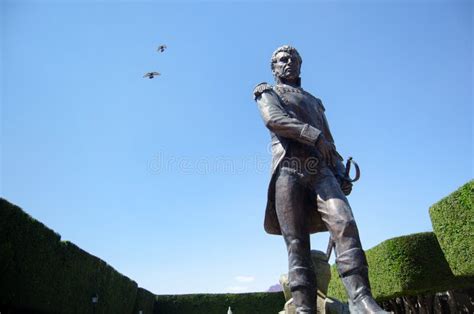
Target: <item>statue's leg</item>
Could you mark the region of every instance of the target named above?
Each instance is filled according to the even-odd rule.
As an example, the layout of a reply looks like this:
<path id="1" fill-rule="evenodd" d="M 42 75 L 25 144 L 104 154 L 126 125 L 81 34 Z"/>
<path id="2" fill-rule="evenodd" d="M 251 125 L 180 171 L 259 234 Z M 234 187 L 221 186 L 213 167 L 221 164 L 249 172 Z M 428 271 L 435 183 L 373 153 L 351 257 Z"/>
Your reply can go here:
<path id="1" fill-rule="evenodd" d="M 281 168 L 275 183 L 275 204 L 277 215 L 288 253 L 289 273 L 289 286 L 292 292 L 293 301 L 295 305 L 297 313 L 314 314 L 316 305 L 316 286 L 315 277 L 310 252 L 310 236 L 308 230 L 308 214 L 305 210 L 304 201 L 307 197 L 308 190 L 301 184 L 299 175 L 290 169 Z"/>
<path id="2" fill-rule="evenodd" d="M 368 267 L 365 255 L 361 245 L 358 229 L 351 209 L 346 197 L 341 190 L 338 182 L 330 170 L 325 168 L 318 175 L 313 185 L 316 192 L 318 210 L 331 235 L 335 243 L 336 259 L 337 268 L 349 296 L 349 304 L 351 313 L 386 313 L 377 304 L 372 297 L 368 275 Z"/>

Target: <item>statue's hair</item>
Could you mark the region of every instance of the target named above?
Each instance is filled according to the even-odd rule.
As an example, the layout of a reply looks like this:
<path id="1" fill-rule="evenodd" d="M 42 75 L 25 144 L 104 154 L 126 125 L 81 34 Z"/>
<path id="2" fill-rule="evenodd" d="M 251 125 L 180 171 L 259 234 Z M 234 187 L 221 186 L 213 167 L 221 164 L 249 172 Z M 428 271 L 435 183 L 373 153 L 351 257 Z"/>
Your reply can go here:
<path id="1" fill-rule="evenodd" d="M 300 67 L 302 63 L 302 59 L 296 48 L 293 47 L 288 45 L 284 45 L 276 49 L 273 53 L 271 59 L 271 68 L 273 72 L 274 67 L 274 63 L 276 63 L 276 55 L 281 52 L 286 52 L 292 55 L 297 57 L 300 65 Z"/>

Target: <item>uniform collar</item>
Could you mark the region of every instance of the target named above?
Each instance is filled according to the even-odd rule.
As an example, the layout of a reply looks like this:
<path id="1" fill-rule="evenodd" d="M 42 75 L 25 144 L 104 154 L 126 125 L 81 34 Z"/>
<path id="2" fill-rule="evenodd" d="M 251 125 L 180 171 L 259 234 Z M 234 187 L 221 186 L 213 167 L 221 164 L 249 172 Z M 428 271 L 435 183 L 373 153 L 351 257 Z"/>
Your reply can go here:
<path id="1" fill-rule="evenodd" d="M 284 91 L 291 92 L 291 91 L 295 92 L 299 92 L 300 93 L 305 92 L 304 89 L 299 86 L 300 87 L 296 87 L 286 84 L 282 83 L 278 83 L 276 86 L 276 88 L 282 89 Z"/>

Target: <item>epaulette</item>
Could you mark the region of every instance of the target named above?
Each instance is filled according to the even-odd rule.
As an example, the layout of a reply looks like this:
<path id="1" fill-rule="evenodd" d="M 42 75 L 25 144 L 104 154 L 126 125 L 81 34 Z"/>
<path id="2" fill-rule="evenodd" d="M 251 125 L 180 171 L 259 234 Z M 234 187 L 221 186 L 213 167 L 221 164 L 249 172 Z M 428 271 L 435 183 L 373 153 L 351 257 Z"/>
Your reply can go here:
<path id="1" fill-rule="evenodd" d="M 272 86 L 266 83 L 267 82 L 263 82 L 259 84 L 254 88 L 253 95 L 254 95 L 254 99 L 256 99 L 264 92 L 268 90 L 272 90 Z"/>

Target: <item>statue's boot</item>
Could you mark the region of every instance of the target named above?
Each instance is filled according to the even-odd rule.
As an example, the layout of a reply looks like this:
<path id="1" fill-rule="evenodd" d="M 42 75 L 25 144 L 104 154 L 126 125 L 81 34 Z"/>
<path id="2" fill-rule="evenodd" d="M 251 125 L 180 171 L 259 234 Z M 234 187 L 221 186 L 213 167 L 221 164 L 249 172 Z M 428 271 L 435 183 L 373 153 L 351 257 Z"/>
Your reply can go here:
<path id="1" fill-rule="evenodd" d="M 316 308 L 315 310 L 316 302 L 316 293 L 313 288 L 305 287 L 300 287 L 296 290 L 292 291 L 293 301 L 296 308 L 296 314 L 316 314 Z"/>
<path id="2" fill-rule="evenodd" d="M 349 249 L 343 252 L 338 252 L 336 262 L 338 270 L 349 297 L 349 309 L 351 314 L 390 313 L 383 310 L 374 300 L 371 292 L 368 274 L 368 268 L 365 254 L 360 246 Z"/>
<path id="3" fill-rule="evenodd" d="M 343 283 L 349 296 L 349 309 L 351 314 L 367 314 L 378 313 L 376 314 L 391 313 L 385 311 L 377 304 L 373 298 L 370 288 L 368 277 L 368 269 L 364 267 L 347 275 L 342 278 Z"/>
<path id="4" fill-rule="evenodd" d="M 309 248 L 309 234 L 306 240 L 297 238 L 288 241 L 289 267 L 289 271 L 288 275 L 289 279 L 289 285 L 293 299 L 293 303 L 296 309 L 296 314 L 316 314 L 316 277 L 312 265 L 312 261 Z"/>

